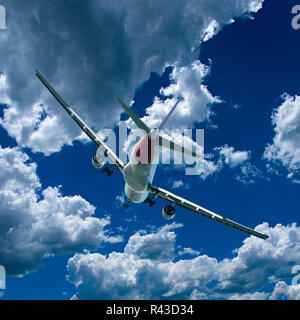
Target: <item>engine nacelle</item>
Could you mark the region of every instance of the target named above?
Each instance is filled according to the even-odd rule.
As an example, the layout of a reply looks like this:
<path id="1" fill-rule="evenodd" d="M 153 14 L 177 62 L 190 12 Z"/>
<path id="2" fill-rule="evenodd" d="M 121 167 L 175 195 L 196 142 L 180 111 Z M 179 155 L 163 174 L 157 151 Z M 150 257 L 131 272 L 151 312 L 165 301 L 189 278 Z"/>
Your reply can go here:
<path id="1" fill-rule="evenodd" d="M 95 167 L 93 168 L 99 169 L 103 167 L 105 163 L 105 157 L 98 153 L 96 154 L 92 157 L 92 165 Z"/>
<path id="2" fill-rule="evenodd" d="M 169 205 L 165 206 L 162 210 L 162 215 L 165 219 L 170 220 L 174 218 L 175 216 L 175 211 L 176 211 L 174 206 Z"/>

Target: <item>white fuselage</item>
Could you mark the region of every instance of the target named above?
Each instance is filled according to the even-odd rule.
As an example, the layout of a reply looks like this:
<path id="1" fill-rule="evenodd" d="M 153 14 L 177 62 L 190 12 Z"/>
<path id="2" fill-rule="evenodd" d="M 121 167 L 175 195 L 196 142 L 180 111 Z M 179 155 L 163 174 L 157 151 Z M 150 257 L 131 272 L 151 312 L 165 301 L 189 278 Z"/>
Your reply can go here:
<path id="1" fill-rule="evenodd" d="M 126 195 L 130 201 L 137 203 L 143 202 L 147 198 L 148 194 L 148 187 L 149 183 L 152 183 L 157 166 L 158 152 L 158 137 L 156 129 L 152 129 L 149 135 L 143 137 L 135 146 L 131 154 L 129 163 L 124 168 L 123 174 L 125 181 L 125 191 Z"/>

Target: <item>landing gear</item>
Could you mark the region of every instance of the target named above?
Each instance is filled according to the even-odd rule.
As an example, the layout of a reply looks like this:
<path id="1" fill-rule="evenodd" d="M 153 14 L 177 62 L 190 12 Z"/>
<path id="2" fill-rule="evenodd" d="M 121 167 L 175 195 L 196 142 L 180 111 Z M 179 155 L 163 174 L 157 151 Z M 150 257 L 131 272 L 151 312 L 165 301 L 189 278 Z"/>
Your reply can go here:
<path id="1" fill-rule="evenodd" d="M 123 206 L 126 210 L 127 209 L 131 201 L 129 199 L 127 202 L 123 204 Z"/>
<path id="2" fill-rule="evenodd" d="M 104 167 L 102 170 L 102 172 L 104 172 L 108 175 L 106 176 L 110 176 L 115 172 L 108 167 Z"/>
<path id="3" fill-rule="evenodd" d="M 148 197 L 144 200 L 144 203 L 149 203 L 149 206 L 152 207 L 155 203 L 155 202 L 152 198 Z"/>

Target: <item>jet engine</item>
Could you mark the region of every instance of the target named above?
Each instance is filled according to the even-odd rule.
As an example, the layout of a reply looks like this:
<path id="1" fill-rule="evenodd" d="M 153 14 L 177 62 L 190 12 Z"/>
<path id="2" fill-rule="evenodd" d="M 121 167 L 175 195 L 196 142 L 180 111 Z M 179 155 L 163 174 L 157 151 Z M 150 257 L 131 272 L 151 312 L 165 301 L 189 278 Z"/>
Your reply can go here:
<path id="1" fill-rule="evenodd" d="M 170 220 L 174 218 L 175 216 L 175 207 L 170 205 L 165 206 L 162 210 L 162 215 L 165 219 Z"/>
<path id="2" fill-rule="evenodd" d="M 103 167 L 105 163 L 105 157 L 98 153 L 96 154 L 92 157 L 92 165 L 95 167 L 93 168 L 99 169 Z"/>

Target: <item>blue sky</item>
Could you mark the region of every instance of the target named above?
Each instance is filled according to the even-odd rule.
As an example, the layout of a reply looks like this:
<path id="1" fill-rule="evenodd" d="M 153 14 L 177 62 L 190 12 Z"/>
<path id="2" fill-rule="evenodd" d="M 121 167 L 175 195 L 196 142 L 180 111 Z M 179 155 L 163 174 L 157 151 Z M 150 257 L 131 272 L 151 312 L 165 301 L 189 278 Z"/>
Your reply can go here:
<path id="1" fill-rule="evenodd" d="M 2 1 L 7 10 L 7 30 L 0 30 L 0 117 L 1 172 L 0 177 L 0 264 L 5 266 L 7 274 L 7 289 L 2 291 L 1 299 L 296 299 L 300 299 L 300 287 L 294 283 L 292 268 L 300 264 L 299 192 L 300 174 L 300 94 L 297 81 L 299 66 L 298 51 L 300 32 L 291 27 L 293 1 L 233 0 L 226 4 L 220 1 L 176 2 L 144 1 L 87 1 L 83 4 L 73 1 L 30 1 L 25 4 L 14 1 Z M 174 220 L 167 222 L 162 218 L 161 210 L 165 203 L 160 199 L 152 209 L 144 204 L 133 205 L 125 211 L 120 200 L 124 193 L 124 181 L 118 171 L 109 178 L 92 167 L 91 159 L 97 148 L 83 138 L 79 130 L 33 75 L 37 67 L 66 100 L 96 131 L 111 127 L 117 132 L 118 120 L 127 121 L 128 128 L 135 129 L 114 99 L 116 94 L 128 103 L 133 100 L 132 109 L 151 127 L 156 126 L 179 95 L 185 99 L 168 122 L 165 133 L 172 135 L 171 130 L 177 128 L 205 129 L 205 168 L 195 176 L 186 176 L 183 166 L 159 165 L 153 184 L 170 190 L 219 214 L 270 235 L 270 239 L 264 241 L 178 208 Z"/>

